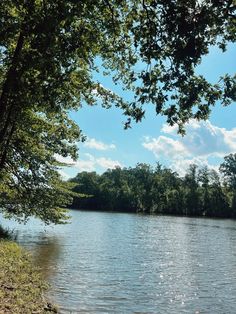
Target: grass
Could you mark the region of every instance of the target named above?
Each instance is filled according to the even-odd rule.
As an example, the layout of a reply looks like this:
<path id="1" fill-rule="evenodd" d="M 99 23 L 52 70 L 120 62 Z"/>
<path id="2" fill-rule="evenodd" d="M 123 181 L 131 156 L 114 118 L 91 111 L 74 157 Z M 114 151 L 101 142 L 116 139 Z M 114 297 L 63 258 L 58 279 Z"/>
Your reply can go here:
<path id="1" fill-rule="evenodd" d="M 47 288 L 47 284 L 42 279 L 38 268 L 33 265 L 29 254 L 15 243 L 8 240 L 0 240 L 0 314 L 10 313 L 15 314 L 36 314 L 59 313 L 51 304 L 47 302 L 43 295 Z"/>

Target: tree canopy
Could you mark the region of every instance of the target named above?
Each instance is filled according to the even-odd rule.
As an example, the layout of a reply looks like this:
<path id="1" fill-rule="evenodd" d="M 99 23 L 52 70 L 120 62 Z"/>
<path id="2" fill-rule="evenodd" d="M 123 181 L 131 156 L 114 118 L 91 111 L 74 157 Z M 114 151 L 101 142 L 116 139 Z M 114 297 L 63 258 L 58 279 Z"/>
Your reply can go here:
<path id="1" fill-rule="evenodd" d="M 133 168 L 117 168 L 112 170 L 108 170 L 104 173 L 99 175 L 94 172 L 83 172 L 79 173 L 70 181 L 74 183 L 74 191 L 89 195 L 85 198 L 75 196 L 71 207 L 75 209 L 90 210 L 116 211 L 121 212 L 135 212 L 149 214 L 170 214 L 174 215 L 236 218 L 236 190 L 231 179 L 235 177 L 236 153 L 225 157 L 225 161 L 220 165 L 220 171 L 224 176 L 227 167 L 227 175 L 224 180 L 220 180 L 220 173 L 205 166 L 200 168 L 193 164 L 188 168 L 184 177 L 180 177 L 178 173 L 162 166 L 158 163 L 155 168 L 145 164 L 138 164 Z"/>
<path id="2" fill-rule="evenodd" d="M 157 114 L 165 115 L 169 125 L 178 124 L 180 132 L 184 132 L 183 124 L 191 118 L 206 119 L 212 106 L 219 100 L 224 106 L 236 100 L 236 91 L 235 76 L 226 75 L 214 83 L 210 83 L 202 76 L 196 74 L 196 68 L 213 44 L 226 51 L 228 42 L 235 42 L 236 37 L 235 0 L 224 1 L 220 0 L 202 1 L 162 0 L 127 1 L 113 0 L 88 0 L 84 1 L 66 0 L 2 0 L 0 4 L 0 205 L 10 216 L 15 215 L 24 219 L 31 215 L 37 216 L 47 222 L 59 222 L 65 218 L 64 211 L 57 208 L 67 203 L 67 189 L 61 181 L 57 171 L 59 164 L 56 159 L 56 154 L 66 157 L 78 158 L 76 142 L 84 139 L 79 128 L 69 117 L 69 111 L 78 109 L 82 104 L 93 105 L 100 102 L 106 109 L 113 105 L 121 108 L 127 119 L 125 127 L 129 127 L 132 119 L 139 123 L 145 113 L 145 104 L 153 103 Z M 133 100 L 129 102 L 102 86 L 93 76 L 93 71 L 103 71 L 103 75 L 112 75 L 114 82 L 133 92 Z M 101 69 L 96 66 L 97 58 L 103 63 Z"/>

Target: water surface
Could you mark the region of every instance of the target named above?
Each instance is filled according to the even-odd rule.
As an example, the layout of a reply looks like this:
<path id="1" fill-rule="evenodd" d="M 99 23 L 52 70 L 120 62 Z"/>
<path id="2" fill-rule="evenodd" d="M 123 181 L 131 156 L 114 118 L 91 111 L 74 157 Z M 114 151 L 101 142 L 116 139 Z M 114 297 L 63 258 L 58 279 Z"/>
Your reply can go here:
<path id="1" fill-rule="evenodd" d="M 51 283 L 50 297 L 61 306 L 61 313 L 156 313 L 164 314 L 189 313 L 207 313 L 232 314 L 236 313 L 236 221 L 161 216 L 144 216 L 132 214 L 96 212 L 71 211 L 71 224 L 52 227 L 46 227 L 36 220 L 32 220 L 26 225 L 19 225 L 13 222 L 4 221 L 3 226 L 10 226 L 18 233 L 18 242 L 32 252 L 37 264 L 41 266 L 44 276 Z"/>

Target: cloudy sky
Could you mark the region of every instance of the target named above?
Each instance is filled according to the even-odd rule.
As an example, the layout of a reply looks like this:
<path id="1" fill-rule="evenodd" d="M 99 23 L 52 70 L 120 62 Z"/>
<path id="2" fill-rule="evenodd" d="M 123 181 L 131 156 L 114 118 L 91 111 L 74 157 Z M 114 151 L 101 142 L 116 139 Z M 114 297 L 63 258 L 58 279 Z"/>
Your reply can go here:
<path id="1" fill-rule="evenodd" d="M 177 127 L 171 127 L 165 124 L 165 118 L 156 116 L 154 109 L 151 104 L 147 111 L 145 119 L 139 124 L 132 123 L 132 129 L 126 130 L 123 129 L 123 124 L 126 120 L 126 117 L 122 115 L 122 111 L 116 108 L 112 109 L 104 109 L 98 106 L 92 107 L 85 106 L 75 113 L 71 113 L 71 117 L 78 123 L 87 138 L 87 142 L 78 144 L 80 157 L 77 162 L 67 159 L 72 166 L 62 169 L 61 173 L 65 179 L 74 176 L 81 171 L 95 171 L 101 173 L 108 169 L 117 166 L 124 167 L 134 166 L 139 162 L 144 162 L 153 165 L 158 161 L 183 175 L 190 164 L 194 163 L 215 168 L 221 163 L 225 155 L 236 151 L 236 103 L 224 108 L 219 104 L 213 109 L 209 120 L 200 122 L 190 121 L 186 128 L 186 135 L 183 137 L 177 134 Z M 209 55 L 205 57 L 198 70 L 200 74 L 204 74 L 206 78 L 212 82 L 217 82 L 218 77 L 226 73 L 234 74 L 236 66 L 236 45 L 230 45 L 227 52 L 223 53 L 216 48 L 212 48 Z M 106 77 L 96 77 L 101 81 L 102 85 L 125 97 L 130 97 L 126 94 L 113 84 L 110 78 Z"/>

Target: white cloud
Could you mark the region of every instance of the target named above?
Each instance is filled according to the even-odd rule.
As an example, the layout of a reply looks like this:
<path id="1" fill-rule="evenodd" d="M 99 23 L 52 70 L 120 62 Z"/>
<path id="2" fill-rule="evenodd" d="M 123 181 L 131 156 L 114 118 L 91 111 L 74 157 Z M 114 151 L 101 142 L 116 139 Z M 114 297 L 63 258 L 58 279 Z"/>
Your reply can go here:
<path id="1" fill-rule="evenodd" d="M 77 161 L 73 161 L 70 157 L 63 157 L 59 155 L 55 156 L 58 161 L 64 163 L 69 164 L 67 165 L 71 167 L 76 171 L 87 171 L 89 172 L 97 170 L 98 166 L 104 170 L 109 169 L 113 169 L 117 167 L 123 167 L 121 163 L 117 160 L 113 160 L 109 158 L 101 157 L 97 158 L 92 155 L 88 153 L 85 154 L 85 159 L 83 159 L 79 158 Z M 60 168 L 59 172 L 62 176 L 62 177 L 66 178 L 66 173 L 62 170 Z"/>
<path id="2" fill-rule="evenodd" d="M 64 157 L 58 154 L 54 154 L 56 155 L 54 156 L 57 161 L 63 163 L 68 164 L 68 166 L 76 164 L 75 163 L 75 162 L 72 158 L 68 156 L 69 157 Z"/>
<path id="3" fill-rule="evenodd" d="M 62 180 L 67 181 L 70 177 L 66 172 L 61 169 L 59 169 L 58 172 L 60 175 L 62 179 Z"/>
<path id="4" fill-rule="evenodd" d="M 122 167 L 122 165 L 119 161 L 108 158 L 103 157 L 97 158 L 90 154 L 86 154 L 84 155 L 88 158 L 86 159 L 79 159 L 74 165 L 74 167 L 78 169 L 80 171 L 94 171 L 99 167 L 103 168 L 104 170 L 109 169 L 113 169 L 116 167 Z"/>
<path id="5" fill-rule="evenodd" d="M 171 126 L 167 124 L 164 124 L 162 127 L 161 132 L 165 133 L 166 134 L 176 134 L 178 130 L 178 126 L 177 125 Z"/>
<path id="6" fill-rule="evenodd" d="M 85 171 L 90 172 L 95 170 L 95 162 L 91 160 L 84 160 L 80 159 L 75 163 L 74 168 L 78 169 L 80 171 Z"/>
<path id="7" fill-rule="evenodd" d="M 236 128 L 229 130 L 215 126 L 209 121 L 201 121 L 191 120 L 186 126 L 186 135 L 183 137 L 177 134 L 178 127 L 176 126 L 163 125 L 161 131 L 166 135 L 162 135 L 156 138 L 145 137 L 143 144 L 144 147 L 152 152 L 157 159 L 167 159 L 172 168 L 182 174 L 188 167 L 191 163 L 195 163 L 199 165 L 207 165 L 214 168 L 215 166 L 210 164 L 209 158 L 223 158 L 223 156 L 236 151 Z"/>
<path id="8" fill-rule="evenodd" d="M 101 150 L 103 151 L 111 149 L 115 149 L 117 147 L 113 144 L 106 144 L 101 141 L 99 141 L 93 138 L 88 138 L 86 142 L 85 140 L 84 146 L 91 149 Z"/>
<path id="9" fill-rule="evenodd" d="M 152 151 L 157 158 L 163 155 L 170 158 L 175 154 L 181 155 L 184 156 L 188 155 L 188 153 L 186 149 L 182 143 L 180 141 L 172 139 L 172 138 L 164 136 L 159 136 L 157 139 L 153 138 L 145 141 L 143 144 L 144 147 L 149 150 Z"/>
<path id="10" fill-rule="evenodd" d="M 101 167 L 105 169 L 113 169 L 117 167 L 122 167 L 121 163 L 120 162 L 116 160 L 111 160 L 110 158 L 106 158 L 103 157 L 96 159 L 96 163 Z"/>
<path id="11" fill-rule="evenodd" d="M 186 159 L 173 159 L 171 165 L 170 165 L 173 171 L 176 171 L 180 176 L 184 176 L 187 170 L 191 164 L 195 164 L 200 167 L 207 166 L 208 166 L 209 169 L 218 170 L 218 166 L 210 164 L 207 157 L 192 157 L 194 158 Z"/>

